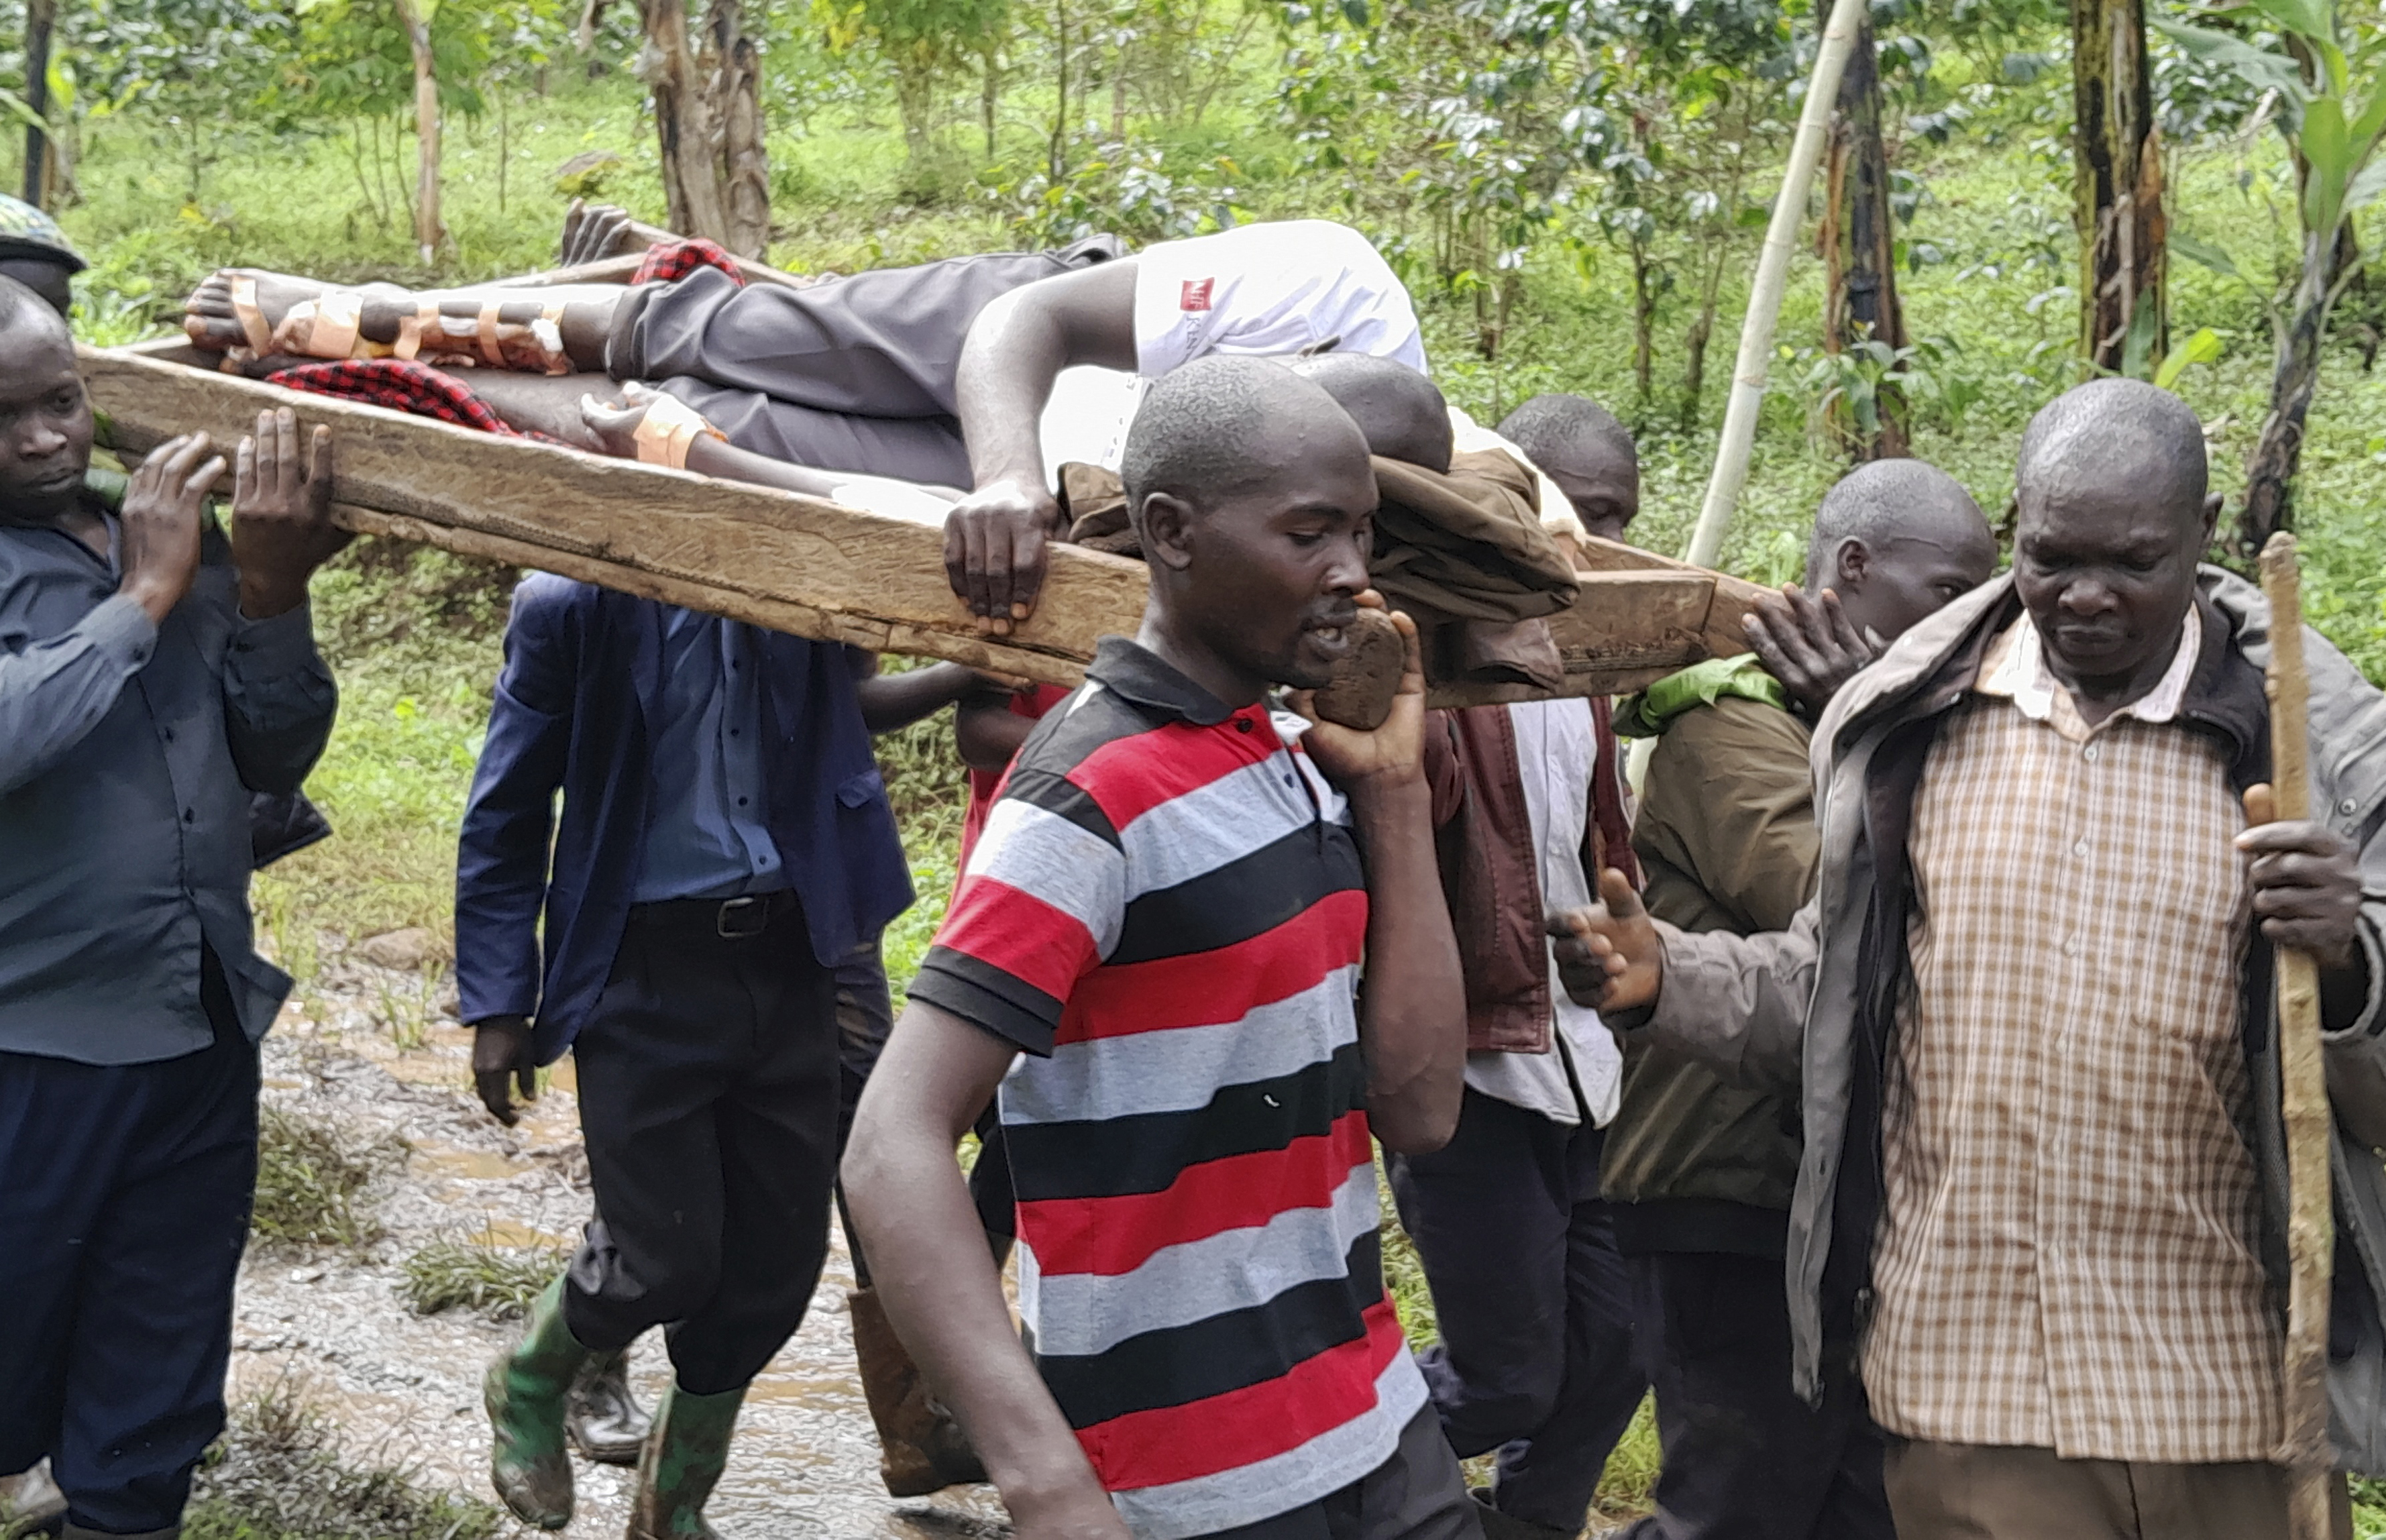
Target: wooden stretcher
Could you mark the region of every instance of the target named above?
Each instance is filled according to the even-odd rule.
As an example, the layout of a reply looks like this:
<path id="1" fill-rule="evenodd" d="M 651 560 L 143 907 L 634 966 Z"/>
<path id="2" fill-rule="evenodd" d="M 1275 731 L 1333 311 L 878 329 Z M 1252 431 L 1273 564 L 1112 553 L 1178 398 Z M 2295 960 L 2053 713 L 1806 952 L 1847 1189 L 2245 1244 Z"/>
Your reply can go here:
<path id="1" fill-rule="evenodd" d="M 286 390 L 220 371 L 178 339 L 116 349 L 79 348 L 84 378 L 112 448 L 134 456 L 178 433 L 203 430 L 228 444 L 251 430 L 259 408 L 289 406 L 304 426 L 330 424 L 339 444 L 335 520 L 347 529 L 554 573 L 814 639 L 941 658 L 1061 685 L 1076 683 L 1100 635 L 1136 632 L 1146 600 L 1146 571 L 1136 560 L 1056 545 L 1036 613 L 1007 637 L 986 637 L 947 583 L 939 530 L 825 500 L 479 432 L 396 411 Z M 1710 656 L 1744 651 L 1739 620 L 1762 588 L 1616 543 L 1593 542 L 1579 601 L 1550 621 L 1566 668 L 1564 695 L 1626 692 Z M 1549 695 L 1528 686 L 1435 685 L 1436 705 L 1482 704 Z M 515 282 L 627 282 L 638 262 L 630 257 Z M 747 269 L 756 282 L 797 282 L 755 264 Z"/>

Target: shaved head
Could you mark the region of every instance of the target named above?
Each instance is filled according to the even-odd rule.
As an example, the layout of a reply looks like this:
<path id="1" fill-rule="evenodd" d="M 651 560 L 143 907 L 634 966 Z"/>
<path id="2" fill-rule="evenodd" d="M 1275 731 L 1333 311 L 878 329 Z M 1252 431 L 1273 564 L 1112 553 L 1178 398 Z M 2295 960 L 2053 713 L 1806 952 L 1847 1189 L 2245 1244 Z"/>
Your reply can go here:
<path id="1" fill-rule="evenodd" d="M 2034 416 L 2021 441 L 2016 495 L 2025 512 L 2033 501 L 2069 498 L 2086 488 L 2127 484 L 2176 507 L 2184 523 L 2200 525 L 2208 486 L 2208 461 L 2200 419 L 2178 395 L 2144 382 L 2112 377 L 2092 381 L 2066 393 Z"/>
<path id="2" fill-rule="evenodd" d="M 1879 642 L 1890 642 L 1962 594 L 1987 581 L 1996 569 L 1997 546 L 1985 517 L 1967 491 L 1950 475 L 1920 460 L 1901 458 L 1871 462 L 1848 474 L 1827 494 L 1817 512 L 1807 560 L 1806 585 L 1810 591 L 1833 590 L 1852 624 Z"/>
<path id="3" fill-rule="evenodd" d="M 1826 495 L 1816 513 L 1807 555 L 1805 583 L 1810 590 L 1832 585 L 1838 552 L 1852 538 L 1879 551 L 1900 537 L 1919 535 L 1949 538 L 1952 545 L 1987 534 L 1988 523 L 1975 499 L 1954 478 L 1919 459 L 1893 458 L 1866 463 L 1840 480 Z"/>
<path id="4" fill-rule="evenodd" d="M 1328 441 L 1368 453 L 1358 429 L 1328 392 L 1272 359 L 1212 356 L 1172 371 L 1153 382 L 1137 410 L 1124 445 L 1120 476 L 1133 515 L 1155 494 L 1169 494 L 1197 509 L 1208 509 L 1263 484 L 1283 469 L 1284 462 Z"/>
<path id="5" fill-rule="evenodd" d="M 1610 539 L 1622 540 L 1639 508 L 1640 473 L 1633 434 L 1605 408 L 1578 394 L 1550 393 L 1530 397 L 1499 423 L 1499 433 L 1518 446 L 1563 493 L 1589 533 Z"/>
<path id="6" fill-rule="evenodd" d="M 1394 360 L 1363 355 L 1329 353 L 1298 360 L 1290 368 L 1326 391 L 1361 429 L 1372 453 L 1440 473 L 1450 470 L 1453 433 L 1445 397 L 1427 377 Z"/>

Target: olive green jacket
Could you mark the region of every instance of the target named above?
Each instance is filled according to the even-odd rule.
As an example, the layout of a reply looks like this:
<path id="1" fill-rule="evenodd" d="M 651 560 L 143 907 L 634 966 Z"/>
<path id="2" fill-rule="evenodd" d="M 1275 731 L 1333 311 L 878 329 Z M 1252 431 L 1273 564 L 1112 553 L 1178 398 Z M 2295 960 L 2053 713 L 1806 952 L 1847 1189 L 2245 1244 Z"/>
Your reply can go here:
<path id="1" fill-rule="evenodd" d="M 1819 846 L 1813 817 L 1808 727 L 1779 706 L 1739 693 L 1703 692 L 1665 710 L 1664 683 L 1632 704 L 1638 726 L 1659 732 L 1633 828 L 1633 845 L 1645 871 L 1644 901 L 1652 914 L 1688 932 L 1727 931 L 1744 935 L 1786 928 L 1812 893 Z M 1796 1098 L 1774 1089 L 1735 1085 L 1674 1045 L 1649 1042 L 1627 1048 L 1620 1110 L 1606 1133 L 1601 1185 L 1617 1210 L 1618 1237 L 1630 1250 L 1699 1250 L 1780 1257 L 1801 1152 Z"/>

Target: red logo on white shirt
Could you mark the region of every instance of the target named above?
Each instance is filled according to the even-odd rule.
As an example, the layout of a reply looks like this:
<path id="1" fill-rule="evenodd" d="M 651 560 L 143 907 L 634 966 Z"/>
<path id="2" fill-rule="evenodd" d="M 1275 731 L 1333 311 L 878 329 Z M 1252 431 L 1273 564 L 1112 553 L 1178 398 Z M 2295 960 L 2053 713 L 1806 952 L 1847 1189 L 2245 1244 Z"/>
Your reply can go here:
<path id="1" fill-rule="evenodd" d="M 1180 307 L 1185 312 L 1208 311 L 1212 307 L 1212 297 L 1214 280 L 1210 277 L 1198 280 L 1187 280 L 1183 282 Z"/>

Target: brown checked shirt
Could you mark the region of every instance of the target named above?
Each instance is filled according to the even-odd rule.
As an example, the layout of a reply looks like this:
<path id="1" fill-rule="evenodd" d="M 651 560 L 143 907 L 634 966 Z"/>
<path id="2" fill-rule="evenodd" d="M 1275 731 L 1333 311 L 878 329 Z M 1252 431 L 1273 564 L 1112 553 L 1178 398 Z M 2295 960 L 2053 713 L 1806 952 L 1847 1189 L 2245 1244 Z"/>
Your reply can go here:
<path id="1" fill-rule="evenodd" d="M 1865 1345 L 1864 1370 L 1875 1416 L 1891 1433 L 1944 1443 L 2041 1446 L 2067 1458 L 2196 1463 L 2266 1459 L 2279 1438 L 2279 1324 L 2257 1254 L 2256 1169 L 2244 1134 L 2253 1096 L 2239 1025 L 2238 979 L 2250 915 L 2242 862 L 2230 843 L 2244 822 L 2218 743 L 2174 720 L 2202 640 L 2192 610 L 2176 662 L 2154 692 L 2091 731 L 2049 670 L 2027 615 L 1996 640 L 1971 696 L 1958 706 L 1931 747 L 1915 804 L 1910 847 L 1916 904 L 1909 936 L 1913 983 L 1901 1011 L 1883 1116 L 1886 1204 L 1876 1258 L 1877 1309 Z"/>

